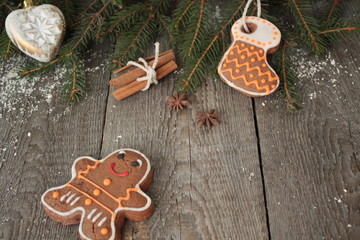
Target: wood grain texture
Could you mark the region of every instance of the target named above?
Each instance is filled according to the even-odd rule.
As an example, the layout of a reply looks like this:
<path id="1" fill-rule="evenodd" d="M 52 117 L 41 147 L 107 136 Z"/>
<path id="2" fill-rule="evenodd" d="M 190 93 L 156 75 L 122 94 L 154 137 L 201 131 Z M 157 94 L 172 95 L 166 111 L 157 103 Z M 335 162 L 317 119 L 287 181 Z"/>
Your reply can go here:
<path id="1" fill-rule="evenodd" d="M 359 153 L 360 145 L 360 98 L 359 93 L 360 87 L 359 60 L 360 49 L 358 41 L 354 40 L 347 43 L 340 43 L 333 48 L 329 55 L 318 58 L 299 54 L 295 56 L 303 67 L 299 66 L 301 75 L 299 84 L 304 102 L 303 109 L 298 112 L 288 112 L 275 96 L 265 99 L 256 99 L 256 109 L 264 175 L 271 235 L 272 239 L 359 239 L 360 235 L 360 157 Z"/>
<path id="2" fill-rule="evenodd" d="M 94 47 L 85 57 L 91 61 L 85 61 L 87 72 L 88 94 L 80 105 L 69 107 L 62 96 L 63 92 L 61 84 L 50 92 L 42 92 L 43 87 L 50 82 L 58 80 L 55 73 L 49 74 L 40 79 L 36 85 L 31 99 L 24 98 L 18 107 L 8 112 L 2 111 L 0 122 L 1 128 L 0 133 L 0 159 L 2 160 L 0 170 L 0 239 L 78 239 L 78 226 L 67 226 L 51 221 L 45 213 L 40 203 L 41 194 L 48 188 L 61 185 L 68 181 L 71 175 L 70 169 L 73 161 L 78 157 L 84 154 L 90 155 L 96 158 L 100 155 L 101 140 L 108 87 L 109 74 L 104 60 L 109 56 L 110 44 Z M 54 94 L 50 101 L 46 101 L 48 94 Z"/>
<path id="3" fill-rule="evenodd" d="M 147 221 L 138 223 L 128 222 L 124 228 L 124 239 L 268 239 L 264 203 L 263 189 L 261 179 L 252 108 L 250 99 L 233 91 L 221 82 L 210 79 L 201 87 L 196 95 L 190 99 L 193 105 L 188 109 L 178 112 L 171 112 L 167 105 L 165 98 L 173 92 L 173 81 L 178 75 L 174 74 L 160 82 L 158 86 L 152 86 L 147 92 L 141 92 L 122 101 L 118 102 L 110 95 L 108 102 L 102 150 L 101 155 L 105 156 L 110 152 L 119 148 L 135 148 L 147 155 L 151 161 L 154 171 L 154 180 L 148 193 L 156 205 L 155 214 Z M 196 128 L 194 116 L 197 111 L 209 111 L 213 107 L 223 115 L 221 125 L 209 130 Z"/>

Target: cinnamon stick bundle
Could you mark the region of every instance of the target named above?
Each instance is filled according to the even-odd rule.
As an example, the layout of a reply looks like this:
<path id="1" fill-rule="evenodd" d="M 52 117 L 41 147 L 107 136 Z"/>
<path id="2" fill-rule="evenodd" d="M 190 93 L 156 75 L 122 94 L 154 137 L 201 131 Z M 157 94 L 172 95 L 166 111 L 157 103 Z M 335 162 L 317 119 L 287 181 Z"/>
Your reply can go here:
<path id="1" fill-rule="evenodd" d="M 113 96 L 118 100 L 121 100 L 130 96 L 140 91 L 146 87 L 147 83 L 147 81 L 139 81 L 135 80 L 139 77 L 132 81 L 127 84 L 123 85 L 118 89 L 112 92 Z M 159 80 L 163 78 L 178 68 L 178 67 L 175 61 L 171 60 L 160 67 L 156 69 L 157 75 L 157 80 Z M 159 64 L 160 62 L 160 57 L 159 59 Z M 140 71 L 144 72 L 143 70 Z"/>
<path id="2" fill-rule="evenodd" d="M 116 77 L 111 80 L 110 81 L 110 86 L 117 87 L 122 87 L 133 82 L 137 79 L 146 75 L 145 71 L 141 69 L 134 66 L 126 66 L 113 72 L 113 74 L 117 74 L 122 73 L 121 75 Z M 156 71 L 163 66 L 171 61 L 175 60 L 175 56 L 174 51 L 170 50 L 160 54 L 159 57 L 158 63 L 156 67 Z M 155 56 L 144 59 L 148 62 L 149 67 L 150 65 L 151 67 L 155 60 Z"/>

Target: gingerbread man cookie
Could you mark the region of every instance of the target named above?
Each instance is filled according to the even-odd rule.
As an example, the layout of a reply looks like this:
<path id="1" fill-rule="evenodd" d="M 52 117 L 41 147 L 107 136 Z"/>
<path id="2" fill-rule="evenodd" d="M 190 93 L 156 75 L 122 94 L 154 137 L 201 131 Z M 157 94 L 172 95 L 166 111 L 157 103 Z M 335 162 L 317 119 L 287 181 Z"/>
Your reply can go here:
<path id="1" fill-rule="evenodd" d="M 279 78 L 273 69 L 269 65 L 267 61 L 267 53 L 272 53 L 276 51 L 281 41 L 281 34 L 278 28 L 270 22 L 262 18 L 250 16 L 252 17 L 245 17 L 246 23 L 250 30 L 249 34 L 244 30 L 242 18 L 235 22 L 235 23 L 232 27 L 232 44 L 223 57 L 218 67 L 218 72 L 222 80 L 235 89 L 249 96 L 256 97 L 265 96 L 275 92 L 279 85 Z"/>
<path id="2" fill-rule="evenodd" d="M 152 173 L 149 160 L 141 153 L 132 149 L 123 149 L 114 152 L 102 160 L 96 160 L 90 157 L 81 157 L 74 161 L 72 168 L 72 177 L 70 181 L 62 186 L 49 189 L 43 195 L 41 199 L 42 204 L 45 210 L 52 219 L 66 225 L 75 224 L 79 224 L 79 231 L 81 239 L 88 240 L 117 240 L 121 239 L 121 229 L 125 219 L 136 221 L 142 221 L 147 219 L 153 214 L 154 206 L 150 198 L 142 191 L 146 191 L 150 185 L 152 180 Z"/>

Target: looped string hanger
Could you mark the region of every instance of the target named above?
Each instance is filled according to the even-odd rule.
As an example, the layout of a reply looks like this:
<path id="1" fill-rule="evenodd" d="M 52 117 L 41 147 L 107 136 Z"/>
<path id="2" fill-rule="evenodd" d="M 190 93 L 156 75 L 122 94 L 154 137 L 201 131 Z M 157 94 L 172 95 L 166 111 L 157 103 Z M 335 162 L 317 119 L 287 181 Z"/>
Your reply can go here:
<path id="1" fill-rule="evenodd" d="M 245 19 L 249 8 L 251 3 L 252 3 L 253 0 L 248 0 L 248 1 L 244 9 L 244 11 L 242 17 L 242 24 L 244 28 L 244 29 L 248 34 L 250 31 L 246 23 Z M 261 14 L 261 0 L 257 0 L 257 17 L 260 18 Z"/>
<path id="2" fill-rule="evenodd" d="M 159 60 L 159 42 L 156 42 L 155 45 L 155 57 L 154 62 L 152 66 L 149 66 L 145 59 L 144 58 L 140 58 L 137 60 L 143 64 L 143 65 L 133 61 L 130 61 L 126 64 L 128 65 L 132 65 L 137 67 L 143 70 L 146 74 L 146 76 L 138 78 L 136 81 L 147 81 L 147 85 L 141 90 L 144 91 L 148 90 L 151 84 L 153 84 L 157 85 L 158 83 L 157 78 L 157 74 L 155 70 Z"/>

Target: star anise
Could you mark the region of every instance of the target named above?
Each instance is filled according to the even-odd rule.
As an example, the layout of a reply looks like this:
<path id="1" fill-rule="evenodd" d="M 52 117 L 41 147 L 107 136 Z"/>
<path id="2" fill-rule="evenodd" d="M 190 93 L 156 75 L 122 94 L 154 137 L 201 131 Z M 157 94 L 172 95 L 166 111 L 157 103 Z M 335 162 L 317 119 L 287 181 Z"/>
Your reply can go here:
<path id="1" fill-rule="evenodd" d="M 197 121 L 197 126 L 199 127 L 206 126 L 209 128 L 214 125 L 218 125 L 220 124 L 218 120 L 221 116 L 221 114 L 217 113 L 215 113 L 215 109 L 212 109 L 210 112 L 206 113 L 199 112 L 195 114 Z"/>
<path id="2" fill-rule="evenodd" d="M 173 110 L 183 110 L 185 106 L 188 106 L 192 104 L 187 100 L 187 94 L 180 94 L 180 95 L 176 92 L 174 92 L 172 96 L 168 96 L 167 99 L 169 103 L 169 107 Z"/>

